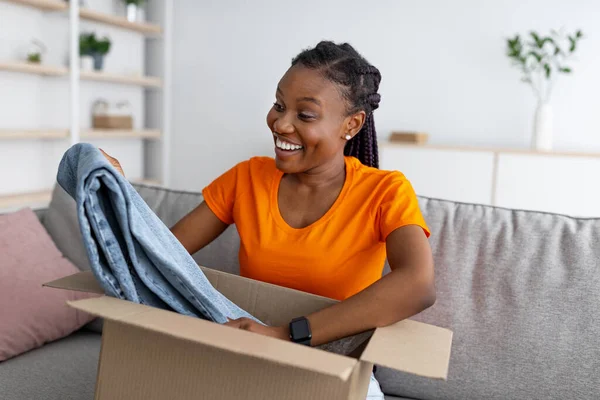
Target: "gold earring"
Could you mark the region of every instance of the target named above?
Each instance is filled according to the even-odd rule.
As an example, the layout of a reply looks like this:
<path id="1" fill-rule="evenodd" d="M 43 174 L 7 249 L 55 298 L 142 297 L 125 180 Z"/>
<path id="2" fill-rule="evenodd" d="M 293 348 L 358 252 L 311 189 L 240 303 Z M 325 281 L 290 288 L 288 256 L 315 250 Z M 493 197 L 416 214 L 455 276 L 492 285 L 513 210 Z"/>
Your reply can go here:
<path id="1" fill-rule="evenodd" d="M 345 137 L 346 140 L 349 140 L 353 137 L 349 134 L 347 134 Z"/>

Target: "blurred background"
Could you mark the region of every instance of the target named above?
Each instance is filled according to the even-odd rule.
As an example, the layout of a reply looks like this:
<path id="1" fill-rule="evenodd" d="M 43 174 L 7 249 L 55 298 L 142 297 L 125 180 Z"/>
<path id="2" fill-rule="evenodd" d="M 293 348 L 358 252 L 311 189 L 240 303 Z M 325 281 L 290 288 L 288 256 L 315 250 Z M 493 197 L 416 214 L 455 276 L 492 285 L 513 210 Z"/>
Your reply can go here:
<path id="1" fill-rule="evenodd" d="M 375 115 L 380 148 L 381 168 L 402 170 L 412 182 L 419 195 L 503 206 L 556 212 L 587 217 L 600 216 L 600 190 L 595 179 L 600 173 L 600 74 L 600 2 L 593 0 L 454 0 L 403 1 L 306 0 L 302 2 L 189 0 L 83 0 L 73 3 L 56 0 L 0 0 L 0 208 L 43 205 L 48 200 L 60 158 L 69 145 L 81 141 L 92 142 L 120 160 L 129 179 L 186 190 L 198 190 L 236 163 L 254 155 L 273 155 L 273 142 L 264 119 L 274 99 L 275 87 L 297 53 L 323 39 L 350 43 L 382 72 L 381 104 Z"/>

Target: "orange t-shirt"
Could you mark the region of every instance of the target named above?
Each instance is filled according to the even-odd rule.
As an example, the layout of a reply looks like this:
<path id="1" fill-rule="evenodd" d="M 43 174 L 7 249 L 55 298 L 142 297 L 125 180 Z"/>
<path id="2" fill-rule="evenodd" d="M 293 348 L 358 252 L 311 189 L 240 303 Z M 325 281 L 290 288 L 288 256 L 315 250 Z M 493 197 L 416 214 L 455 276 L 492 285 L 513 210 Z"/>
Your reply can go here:
<path id="1" fill-rule="evenodd" d="M 239 254 L 240 274 L 249 278 L 341 300 L 356 294 L 376 281 L 381 277 L 386 255 L 385 240 L 390 233 L 400 227 L 413 224 L 422 227 L 428 237 L 429 231 L 420 211 L 416 196 L 410 183 L 400 172 L 380 170 L 364 166 L 355 157 L 345 157 L 346 179 L 340 195 L 324 216 L 309 226 L 299 229 L 290 227 L 280 215 L 278 203 L 278 190 L 283 173 L 276 168 L 274 158 L 256 157 L 237 165 L 219 177 L 203 190 L 204 200 L 219 219 L 228 224 L 235 223 L 241 242 Z"/>

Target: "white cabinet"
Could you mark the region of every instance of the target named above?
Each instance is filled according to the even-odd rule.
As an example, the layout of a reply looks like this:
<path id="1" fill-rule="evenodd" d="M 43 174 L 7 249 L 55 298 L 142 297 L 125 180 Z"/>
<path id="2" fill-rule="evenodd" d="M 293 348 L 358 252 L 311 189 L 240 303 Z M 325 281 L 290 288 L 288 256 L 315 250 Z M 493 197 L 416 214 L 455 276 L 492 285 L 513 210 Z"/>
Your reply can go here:
<path id="1" fill-rule="evenodd" d="M 600 177 L 600 158 L 569 156 L 558 156 L 515 154 L 500 154 L 498 160 L 497 191 L 496 204 L 503 207 L 523 209 L 531 209 L 585 217 L 600 217 L 600 185 L 598 181 Z"/>
<path id="2" fill-rule="evenodd" d="M 597 182 L 600 175 L 600 155 L 592 154 L 548 152 L 544 153 L 507 149 L 459 148 L 436 146 L 421 146 L 384 143 L 380 145 L 380 169 L 397 170 L 403 172 L 412 183 L 418 195 L 472 203 L 495 205 L 510 208 L 543 211 L 570 215 L 580 217 L 600 217 L 600 186 Z"/>
<path id="3" fill-rule="evenodd" d="M 397 170 L 405 174 L 418 194 L 430 197 L 448 199 L 456 201 L 478 203 L 489 203 L 492 195 L 493 180 L 494 153 L 479 151 L 448 150 L 423 147 L 382 146 L 380 150 L 380 169 Z"/>

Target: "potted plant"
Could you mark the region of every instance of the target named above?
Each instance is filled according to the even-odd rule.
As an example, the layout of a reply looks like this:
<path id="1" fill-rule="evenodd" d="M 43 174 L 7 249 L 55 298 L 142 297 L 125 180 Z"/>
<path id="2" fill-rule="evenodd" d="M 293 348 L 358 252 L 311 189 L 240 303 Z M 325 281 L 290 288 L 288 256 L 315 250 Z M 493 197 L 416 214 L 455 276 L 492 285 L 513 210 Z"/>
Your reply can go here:
<path id="1" fill-rule="evenodd" d="M 533 149 L 547 151 L 552 149 L 552 112 L 550 101 L 552 90 L 559 74 L 571 74 L 572 68 L 566 64 L 576 51 L 579 40 L 584 37 L 580 29 L 570 36 L 552 29 L 549 36 L 543 36 L 533 30 L 529 34 L 528 39 L 522 38 L 518 34 L 506 41 L 506 54 L 512 62 L 522 73 L 521 80 L 531 86 L 537 99 L 537 105 L 534 122 L 532 145 Z"/>
<path id="2" fill-rule="evenodd" d="M 127 20 L 131 22 L 135 22 L 138 21 L 139 15 L 139 9 L 142 4 L 143 4 L 144 0 L 124 0 L 126 4 L 126 12 Z"/>
<path id="3" fill-rule="evenodd" d="M 34 39 L 26 56 L 27 62 L 31 63 L 40 64 L 42 61 L 42 55 L 46 52 L 46 48 L 44 44 L 40 41 Z"/>
<path id="4" fill-rule="evenodd" d="M 103 67 L 104 57 L 110 50 L 111 46 L 111 42 L 109 38 L 105 37 L 101 39 L 97 39 L 95 33 L 84 33 L 80 35 L 79 49 L 82 60 L 82 69 L 84 69 L 84 57 L 91 57 L 93 60 L 93 66 L 95 70 L 102 70 Z"/>

